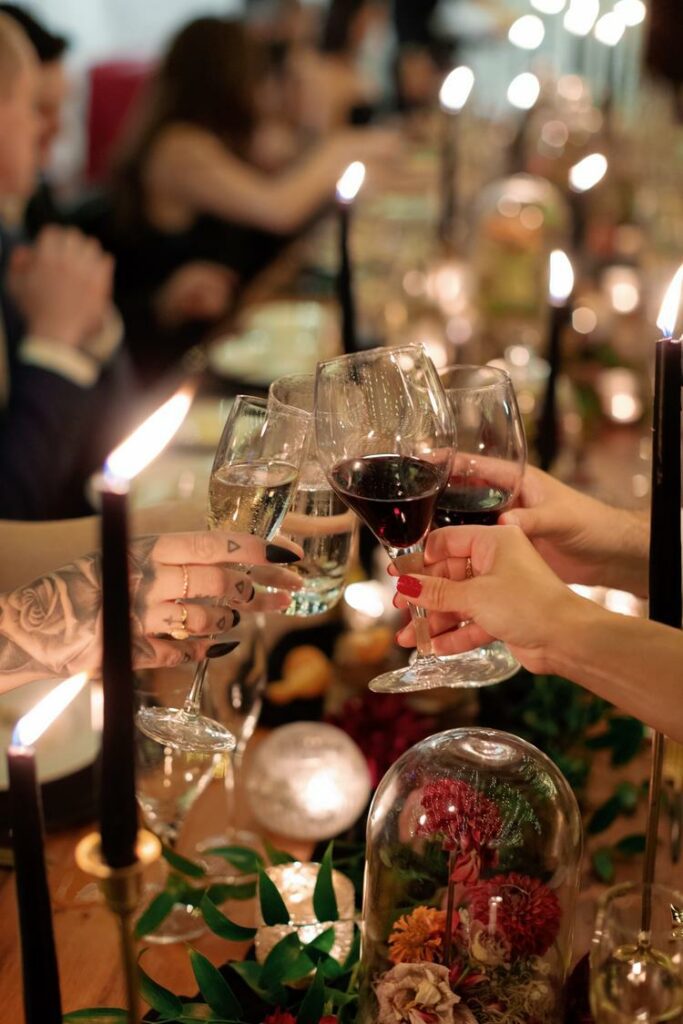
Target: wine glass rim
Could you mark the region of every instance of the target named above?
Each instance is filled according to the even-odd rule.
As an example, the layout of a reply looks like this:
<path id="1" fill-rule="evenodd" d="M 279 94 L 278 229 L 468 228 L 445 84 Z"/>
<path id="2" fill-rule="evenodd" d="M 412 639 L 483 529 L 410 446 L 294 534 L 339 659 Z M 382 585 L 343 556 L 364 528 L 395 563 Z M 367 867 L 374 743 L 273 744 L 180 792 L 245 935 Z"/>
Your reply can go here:
<path id="1" fill-rule="evenodd" d="M 350 353 L 346 353 L 339 355 L 327 360 L 319 361 L 317 365 L 317 374 L 320 374 L 321 369 L 331 364 L 353 359 L 375 357 L 381 354 L 408 352 L 418 352 L 429 358 L 426 348 L 422 343 L 411 343 L 398 346 L 377 346 L 373 348 Z"/>
<path id="2" fill-rule="evenodd" d="M 499 367 L 494 367 L 487 364 L 454 364 L 438 370 L 439 376 L 446 392 L 459 391 L 484 391 L 505 386 L 512 385 L 512 378 L 507 371 Z M 498 378 L 488 383 L 479 385 L 455 385 L 447 384 L 444 379 L 449 372 L 461 370 L 466 371 L 485 371 Z"/>
<path id="3" fill-rule="evenodd" d="M 617 899 L 624 896 L 641 893 L 648 889 L 651 893 L 669 896 L 675 896 L 683 907 L 683 893 L 678 888 L 658 882 L 646 883 L 639 881 L 630 880 L 611 887 L 598 898 L 598 909 L 605 910 Z"/>

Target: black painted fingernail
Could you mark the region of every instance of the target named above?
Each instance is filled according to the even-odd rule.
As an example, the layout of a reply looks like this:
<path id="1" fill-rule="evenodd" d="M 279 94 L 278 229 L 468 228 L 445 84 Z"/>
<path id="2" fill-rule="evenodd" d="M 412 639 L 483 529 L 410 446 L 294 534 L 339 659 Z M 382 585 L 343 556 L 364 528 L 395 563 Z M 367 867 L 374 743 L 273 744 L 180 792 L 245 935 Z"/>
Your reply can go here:
<path id="1" fill-rule="evenodd" d="M 206 652 L 206 658 L 213 659 L 222 657 L 234 651 L 240 642 L 238 641 L 229 641 L 231 642 L 218 643 L 211 646 Z"/>
<path id="2" fill-rule="evenodd" d="M 241 620 L 241 614 L 236 610 L 232 609 L 233 618 L 232 627 L 233 628 L 237 626 Z"/>
<path id="3" fill-rule="evenodd" d="M 245 603 L 248 603 L 254 600 L 256 593 L 255 589 L 252 585 L 250 594 L 248 598 L 246 598 Z"/>
<path id="4" fill-rule="evenodd" d="M 271 563 L 290 564 L 301 560 L 299 555 L 287 548 L 276 544 L 270 543 L 266 545 L 265 552 L 266 560 Z"/>

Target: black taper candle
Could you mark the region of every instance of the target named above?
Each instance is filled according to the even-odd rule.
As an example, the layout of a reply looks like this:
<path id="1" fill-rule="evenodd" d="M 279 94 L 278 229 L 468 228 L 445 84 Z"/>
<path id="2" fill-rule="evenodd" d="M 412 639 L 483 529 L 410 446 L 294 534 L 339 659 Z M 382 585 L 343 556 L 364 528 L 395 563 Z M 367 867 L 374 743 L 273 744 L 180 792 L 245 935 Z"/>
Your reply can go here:
<path id="1" fill-rule="evenodd" d="M 562 363 L 562 335 L 568 321 L 566 306 L 552 308 L 551 313 L 548 348 L 546 357 L 549 365 L 549 372 L 542 406 L 537 427 L 537 449 L 540 467 L 545 471 L 549 470 L 557 454 L 559 446 L 559 431 L 557 407 L 557 385 Z"/>
<path id="2" fill-rule="evenodd" d="M 649 591 L 650 619 L 680 629 L 683 616 L 681 552 L 681 377 L 682 373 L 681 342 L 670 339 L 662 339 L 656 344 L 653 438 Z"/>
<path id="3" fill-rule="evenodd" d="M 26 1024 L 61 1024 L 62 1016 L 60 988 L 48 884 L 44 857 L 42 801 L 37 779 L 34 751 L 30 748 L 12 745 L 7 752 L 9 783 L 9 808 L 20 928 L 24 1007 Z"/>
<path id="4" fill-rule="evenodd" d="M 119 868 L 134 864 L 137 830 L 137 808 L 135 791 L 134 708 L 129 597 L 127 507 L 128 484 L 125 480 L 105 478 L 101 482 L 103 625 L 103 660 L 102 667 L 104 703 L 100 795 L 100 815 L 103 858 L 110 867 Z"/>
<path id="5" fill-rule="evenodd" d="M 349 243 L 351 212 L 352 207 L 350 203 L 338 202 L 339 218 L 339 243 L 340 247 L 338 276 L 337 280 L 339 301 L 341 313 L 341 329 L 343 350 L 346 355 L 357 351 L 357 329 L 355 299 L 353 285 L 353 277 Z"/>

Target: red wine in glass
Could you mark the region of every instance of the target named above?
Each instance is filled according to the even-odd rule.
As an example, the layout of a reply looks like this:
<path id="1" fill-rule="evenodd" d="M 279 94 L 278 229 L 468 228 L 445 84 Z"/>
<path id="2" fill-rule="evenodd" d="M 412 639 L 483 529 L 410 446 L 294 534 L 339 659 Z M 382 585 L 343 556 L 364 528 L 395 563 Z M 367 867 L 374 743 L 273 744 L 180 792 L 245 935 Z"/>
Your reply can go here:
<path id="1" fill-rule="evenodd" d="M 366 522 L 381 542 L 393 549 L 408 549 L 420 543 L 429 529 L 442 482 L 438 468 L 427 461 L 415 457 L 387 454 L 379 454 L 344 460 L 333 467 L 330 480 L 342 499 Z"/>
<path id="2" fill-rule="evenodd" d="M 463 525 L 495 525 L 500 514 L 508 508 L 513 498 L 513 492 L 477 476 L 454 476 L 450 480 L 438 499 L 432 522 L 432 528 Z"/>

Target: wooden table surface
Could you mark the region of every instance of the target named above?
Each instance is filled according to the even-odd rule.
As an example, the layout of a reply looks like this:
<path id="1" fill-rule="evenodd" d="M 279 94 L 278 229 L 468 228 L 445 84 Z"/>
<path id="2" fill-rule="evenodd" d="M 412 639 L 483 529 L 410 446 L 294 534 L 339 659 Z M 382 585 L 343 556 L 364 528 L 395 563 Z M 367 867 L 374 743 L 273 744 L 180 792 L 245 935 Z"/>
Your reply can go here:
<path id="1" fill-rule="evenodd" d="M 47 850 L 64 1011 L 91 1006 L 122 1006 L 123 994 L 119 966 L 116 929 L 111 915 L 96 899 L 95 887 L 76 867 L 73 854 L 76 842 L 88 829 L 77 829 L 48 837 Z M 0 872 L 0 1021 L 16 1024 L 23 1019 L 21 992 L 20 955 L 13 874 L 8 870 Z M 604 889 L 591 878 L 588 855 L 593 847 L 614 841 L 622 834 L 642 830 L 645 818 L 642 812 L 634 818 L 622 820 L 589 844 L 583 872 L 583 887 L 577 910 L 575 952 L 577 957 L 588 949 L 597 898 Z M 144 958 L 145 969 L 158 981 L 180 994 L 190 994 L 196 990 L 184 945 L 150 946 Z M 191 811 L 184 831 L 180 851 L 190 854 L 195 844 L 210 831 L 213 835 L 228 823 L 222 782 L 213 782 Z M 668 838 L 669 825 L 666 816 L 662 823 L 658 880 L 683 887 L 683 865 L 671 865 Z M 218 965 L 245 948 L 227 943 L 208 933 L 191 943 Z M 595 772 L 596 782 L 590 801 L 595 807 L 613 792 L 614 773 L 598 763 Z M 648 759 L 645 753 L 620 776 L 639 782 L 648 775 Z M 301 859 L 309 855 L 310 847 L 272 836 L 271 840 Z M 640 877 L 640 859 L 618 865 L 618 880 Z M 245 924 L 254 908 L 240 904 L 236 916 Z M 250 826 L 248 809 L 241 810 L 239 826 Z"/>

